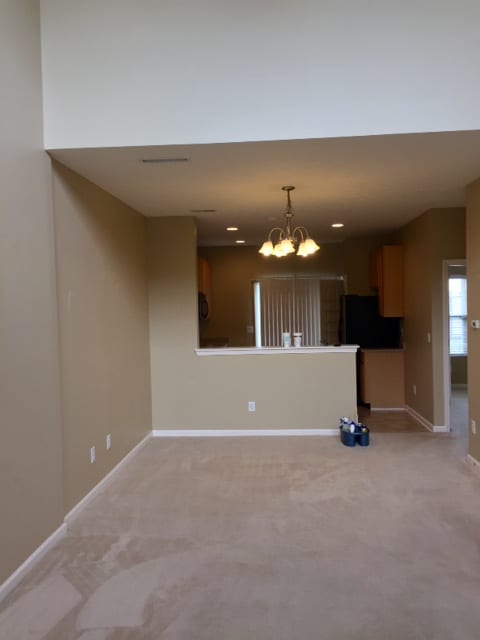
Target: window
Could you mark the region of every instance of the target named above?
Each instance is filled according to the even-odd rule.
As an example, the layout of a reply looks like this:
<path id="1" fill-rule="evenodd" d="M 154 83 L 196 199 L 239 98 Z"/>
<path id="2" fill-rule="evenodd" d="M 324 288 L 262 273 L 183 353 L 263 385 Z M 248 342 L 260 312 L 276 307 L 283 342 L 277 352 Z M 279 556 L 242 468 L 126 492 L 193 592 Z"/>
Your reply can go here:
<path id="1" fill-rule="evenodd" d="M 462 276 L 453 276 L 449 278 L 449 349 L 450 355 L 467 355 L 467 284 L 466 277 Z"/>
<path id="2" fill-rule="evenodd" d="M 302 346 L 318 346 L 324 343 L 330 344 L 338 342 L 339 304 L 340 295 L 344 293 L 343 278 L 335 276 L 322 276 L 293 275 L 266 277 L 254 282 L 254 299 L 256 346 L 282 346 L 282 331 L 302 332 Z"/>

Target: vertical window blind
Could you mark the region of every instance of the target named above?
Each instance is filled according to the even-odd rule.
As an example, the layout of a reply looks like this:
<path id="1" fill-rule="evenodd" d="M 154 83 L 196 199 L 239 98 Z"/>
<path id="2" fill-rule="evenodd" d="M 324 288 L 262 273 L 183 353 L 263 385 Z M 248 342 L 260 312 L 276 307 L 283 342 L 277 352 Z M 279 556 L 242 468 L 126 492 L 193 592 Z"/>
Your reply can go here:
<path id="1" fill-rule="evenodd" d="M 278 276 L 261 278 L 254 283 L 254 294 L 256 342 L 257 346 L 282 346 L 282 332 L 301 332 L 303 346 L 318 346 L 324 343 L 330 344 L 338 342 L 339 299 L 344 290 L 343 279 L 338 277 L 318 276 Z"/>

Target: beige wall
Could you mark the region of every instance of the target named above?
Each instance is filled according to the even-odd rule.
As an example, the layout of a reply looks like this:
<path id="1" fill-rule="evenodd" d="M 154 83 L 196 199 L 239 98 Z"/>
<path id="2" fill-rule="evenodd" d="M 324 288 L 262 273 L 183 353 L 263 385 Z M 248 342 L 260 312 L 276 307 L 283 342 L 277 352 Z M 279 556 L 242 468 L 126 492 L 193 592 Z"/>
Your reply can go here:
<path id="1" fill-rule="evenodd" d="M 142 216 L 105 192 L 61 165 L 54 163 L 53 180 L 61 358 L 64 436 L 65 502 L 67 511 L 110 471 L 151 429 L 150 373 L 148 324 L 148 284 L 146 222 Z M 96 462 L 90 465 L 89 454 L 91 445 L 96 447 Z M 105 445 L 105 434 L 112 435 L 112 449 L 107 451 Z"/>
<path id="2" fill-rule="evenodd" d="M 39 18 L 37 3 L 29 0 L 2 2 L 0 26 L 0 83 L 3 89 L 0 104 L 0 414 L 1 432 L 0 457 L 0 584 L 61 523 L 63 513 L 60 402 L 52 213 L 50 191 L 51 172 L 49 159 L 42 149 L 42 121 Z"/>
<path id="3" fill-rule="evenodd" d="M 480 179 L 468 186 L 467 193 L 467 267 L 468 289 L 468 319 L 480 319 L 480 253 L 479 249 L 480 243 Z M 468 340 L 468 370 L 469 392 L 469 418 L 475 420 L 477 424 L 477 434 L 473 435 L 470 428 L 470 443 L 469 452 L 476 460 L 480 461 L 480 395 L 478 391 L 480 387 L 480 330 L 476 330 L 469 327 Z"/>
<path id="4" fill-rule="evenodd" d="M 465 258 L 465 211 L 462 207 L 449 209 L 431 209 L 413 221 L 402 230 L 400 236 L 405 248 L 405 320 L 404 324 L 406 351 L 406 403 L 433 424 L 439 426 L 446 425 L 447 418 L 444 407 L 444 370 L 443 281 L 443 260 L 457 258 Z M 431 342 L 427 341 L 430 333 Z"/>
<path id="5" fill-rule="evenodd" d="M 183 423 L 185 414 L 189 416 L 188 425 L 194 420 L 195 402 L 189 396 L 190 391 L 197 388 L 197 380 L 193 369 L 194 351 L 198 341 L 196 258 L 196 228 L 192 218 L 167 218 L 148 219 L 150 294 L 150 338 L 152 401 L 152 418 L 154 427 L 188 426 Z M 217 391 L 213 385 L 209 391 L 210 396 L 217 395 Z"/>
<path id="6" fill-rule="evenodd" d="M 448 208 L 443 209 L 431 209 L 430 214 L 433 239 L 432 264 L 432 357 L 434 392 L 434 424 L 444 425 L 449 422 L 449 416 L 445 416 L 445 361 L 444 352 L 446 344 L 447 328 L 444 324 L 444 282 L 443 278 L 444 272 L 443 260 L 452 259 L 464 259 L 466 254 L 466 215 L 465 208 Z"/>
<path id="7" fill-rule="evenodd" d="M 153 428 L 166 429 L 298 428 L 335 428 L 341 415 L 356 415 L 354 355 L 346 353 L 314 355 L 244 356 L 199 356 L 195 354 L 198 336 L 196 274 L 196 241 L 194 220 L 187 218 L 158 218 L 149 220 L 150 268 L 150 328 L 152 371 Z M 249 399 L 257 402 L 257 410 L 254 414 L 246 411 Z"/>
<path id="8" fill-rule="evenodd" d="M 344 262 L 344 270 L 347 293 L 359 295 L 373 295 L 378 292 L 370 287 L 370 273 L 369 273 L 371 253 L 380 246 L 390 243 L 390 235 L 383 236 L 370 236 L 346 239 L 342 245 L 342 251 Z"/>
<path id="9" fill-rule="evenodd" d="M 406 383 L 405 388 L 406 404 L 433 423 L 433 389 L 431 345 L 427 340 L 427 333 L 431 331 L 431 270 L 430 221 L 428 215 L 422 215 L 409 224 L 403 231 L 403 241 L 405 249 L 404 257 L 405 261 L 405 307 L 404 336 L 406 349 L 405 358 L 405 369 Z M 412 388 L 416 385 L 416 395 Z"/>

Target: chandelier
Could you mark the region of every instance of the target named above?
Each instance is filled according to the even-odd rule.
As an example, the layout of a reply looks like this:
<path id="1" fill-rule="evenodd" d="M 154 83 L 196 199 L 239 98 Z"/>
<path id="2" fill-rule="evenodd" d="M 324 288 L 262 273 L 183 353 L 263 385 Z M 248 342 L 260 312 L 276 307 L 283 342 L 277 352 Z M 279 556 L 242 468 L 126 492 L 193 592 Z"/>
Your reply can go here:
<path id="1" fill-rule="evenodd" d="M 283 186 L 281 189 L 287 193 L 287 208 L 284 214 L 286 219 L 286 224 L 285 228 L 275 227 L 270 230 L 267 241 L 264 242 L 259 252 L 265 256 L 270 256 L 283 257 L 296 252 L 296 255 L 304 257 L 311 255 L 319 250 L 320 246 L 310 237 L 306 228 L 302 226 L 297 226 L 292 229 L 292 219 L 294 215 L 291 204 L 290 192 L 296 188 L 293 186 Z M 275 243 L 273 240 L 275 233 L 279 233 Z"/>

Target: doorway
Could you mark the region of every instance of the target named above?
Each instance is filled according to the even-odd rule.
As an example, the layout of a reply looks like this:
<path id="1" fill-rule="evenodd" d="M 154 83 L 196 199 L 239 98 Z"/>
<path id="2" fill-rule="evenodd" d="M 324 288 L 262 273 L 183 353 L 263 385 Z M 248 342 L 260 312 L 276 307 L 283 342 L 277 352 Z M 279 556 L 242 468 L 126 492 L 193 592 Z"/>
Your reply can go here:
<path id="1" fill-rule="evenodd" d="M 445 367 L 445 382 L 444 386 L 445 398 L 445 414 L 449 421 L 450 430 L 466 451 L 468 447 L 468 380 L 467 373 L 468 351 L 467 291 L 466 260 L 445 260 L 444 265 L 444 316 L 445 338 L 444 345 Z"/>

